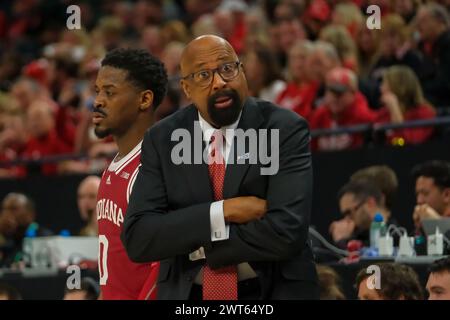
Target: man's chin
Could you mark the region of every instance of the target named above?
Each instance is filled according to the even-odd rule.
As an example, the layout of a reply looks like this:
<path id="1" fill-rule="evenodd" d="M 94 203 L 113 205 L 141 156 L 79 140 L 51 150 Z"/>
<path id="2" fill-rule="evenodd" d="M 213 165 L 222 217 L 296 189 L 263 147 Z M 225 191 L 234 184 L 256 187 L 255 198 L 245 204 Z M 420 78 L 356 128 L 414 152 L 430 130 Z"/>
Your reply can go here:
<path id="1" fill-rule="evenodd" d="M 239 114 L 239 109 L 237 112 L 230 107 L 230 108 L 225 109 L 221 109 L 215 110 L 217 111 L 212 114 L 210 114 L 212 121 L 217 125 L 221 127 L 230 125 L 235 122 L 238 118 Z"/>
<path id="2" fill-rule="evenodd" d="M 102 128 L 97 126 L 96 128 L 95 126 L 94 132 L 97 138 L 102 139 L 107 137 L 111 134 L 110 131 L 110 130 Z"/>
<path id="3" fill-rule="evenodd" d="M 231 125 L 233 123 L 238 119 L 241 110 L 240 101 L 235 101 L 231 105 L 225 108 L 218 108 L 213 105 L 209 105 L 208 112 L 213 122 L 220 127 Z"/>

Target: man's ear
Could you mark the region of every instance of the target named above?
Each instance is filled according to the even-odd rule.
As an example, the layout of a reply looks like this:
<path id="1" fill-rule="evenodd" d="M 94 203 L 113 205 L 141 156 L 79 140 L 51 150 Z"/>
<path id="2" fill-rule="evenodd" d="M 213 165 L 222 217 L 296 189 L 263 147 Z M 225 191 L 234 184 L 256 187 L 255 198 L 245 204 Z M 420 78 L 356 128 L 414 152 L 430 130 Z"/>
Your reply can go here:
<path id="1" fill-rule="evenodd" d="M 139 109 L 142 111 L 146 111 L 148 109 L 153 105 L 153 101 L 154 95 L 152 91 L 150 90 L 144 90 L 146 91 L 141 92 L 140 99 L 140 105 Z"/>
<path id="2" fill-rule="evenodd" d="M 185 94 L 188 99 L 191 99 L 190 95 L 190 91 L 189 84 L 183 79 L 180 80 L 181 87 L 182 87 Z"/>
<path id="3" fill-rule="evenodd" d="M 372 208 L 376 206 L 377 204 L 375 198 L 370 196 L 370 197 L 367 198 L 366 203 L 370 208 Z"/>
<path id="4" fill-rule="evenodd" d="M 447 204 L 450 205 L 450 188 L 445 188 L 443 191 L 443 196 Z"/>

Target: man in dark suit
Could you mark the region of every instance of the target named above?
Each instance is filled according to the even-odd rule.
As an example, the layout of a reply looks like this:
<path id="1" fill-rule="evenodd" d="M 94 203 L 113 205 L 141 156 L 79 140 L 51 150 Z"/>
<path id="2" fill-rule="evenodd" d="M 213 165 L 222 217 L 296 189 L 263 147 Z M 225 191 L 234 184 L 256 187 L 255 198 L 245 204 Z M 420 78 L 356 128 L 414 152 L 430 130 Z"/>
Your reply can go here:
<path id="1" fill-rule="evenodd" d="M 181 61 L 182 87 L 192 104 L 156 124 L 147 132 L 142 145 L 141 167 L 134 186 L 124 223 L 122 240 L 131 260 L 141 262 L 161 260 L 158 288 L 158 299 L 282 299 L 317 299 L 319 295 L 317 277 L 308 238 L 312 193 L 312 171 L 309 147 L 310 137 L 306 121 L 294 113 L 248 96 L 247 84 L 242 65 L 230 44 L 217 36 L 202 36 L 192 41 L 184 50 Z M 177 153 L 182 142 L 189 147 Z M 270 163 L 261 158 L 265 153 L 270 159 Z M 249 133 L 243 137 L 239 132 Z"/>

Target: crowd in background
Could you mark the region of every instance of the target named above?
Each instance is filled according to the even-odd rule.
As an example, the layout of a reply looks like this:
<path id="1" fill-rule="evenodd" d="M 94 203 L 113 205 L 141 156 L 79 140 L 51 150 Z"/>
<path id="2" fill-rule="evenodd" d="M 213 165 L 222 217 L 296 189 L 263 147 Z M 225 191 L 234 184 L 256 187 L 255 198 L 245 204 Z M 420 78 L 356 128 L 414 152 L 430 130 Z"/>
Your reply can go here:
<path id="1" fill-rule="evenodd" d="M 101 60 L 107 51 L 117 47 L 136 47 L 145 48 L 164 62 L 170 77 L 169 92 L 154 115 L 159 120 L 189 104 L 179 85 L 179 61 L 185 44 L 199 35 L 216 34 L 226 38 L 233 46 L 243 63 L 251 94 L 296 112 L 307 120 L 312 130 L 335 128 L 365 124 L 375 125 L 396 124 L 445 116 L 450 106 L 450 1 L 392 0 L 185 0 L 76 1 L 54 0 L 2 0 L 0 8 L 0 178 L 25 177 L 31 174 L 98 174 L 105 168 L 109 157 L 117 151 L 111 138 L 97 139 L 93 133 L 91 114 L 95 93 L 93 86 Z M 337 194 L 342 219 L 330 223 L 330 237 L 336 246 L 346 249 L 350 241 L 357 240 L 367 246 L 369 225 L 375 214 L 380 212 L 388 223 L 396 223 L 392 207 L 398 182 L 393 171 L 385 167 L 375 167 L 356 172 Z M 428 218 L 438 219 L 450 215 L 450 164 L 443 162 L 430 162 L 415 169 L 417 201 L 415 211 L 411 213 L 416 229 L 409 232 L 413 235 L 422 234 L 421 220 Z M 10 266 L 21 261 L 21 243 L 26 229 L 35 223 L 37 235 L 46 235 L 52 232 L 37 225 L 33 201 L 23 194 L 12 193 L 3 198 L 0 219 L 0 244 L 9 251 L 0 253 L 1 264 Z M 355 281 L 360 298 L 420 299 L 424 297 L 416 276 L 410 268 L 396 264 L 381 267 L 387 279 L 397 279 L 385 291 L 367 292 L 365 275 L 360 273 Z M 81 219 L 87 223 L 79 234 L 93 237 L 97 234 L 95 211 L 98 176 L 89 176 L 79 185 L 78 204 Z M 439 132 L 433 126 L 387 130 L 382 138 L 387 145 L 420 144 L 436 137 Z M 362 133 L 343 133 L 338 135 L 318 136 L 312 140 L 311 147 L 314 152 L 346 149 L 362 147 L 367 141 Z M 330 268 L 318 266 L 323 299 L 345 299 L 339 288 L 336 273 Z M 66 26 L 66 7 L 76 3 L 81 9 L 81 30 L 69 30 Z M 368 29 L 366 8 L 374 3 L 381 9 L 381 29 Z M 435 285 L 447 281 L 450 296 L 450 267 L 448 262 L 435 265 L 434 277 Z M 76 155 L 62 161 L 24 164 L 16 161 L 21 159 L 38 160 L 47 157 L 67 154 Z M 8 288 L 0 287 L 0 294 L 18 295 Z M 442 289 L 433 289 L 430 284 L 429 293 L 442 294 Z"/>
<path id="2" fill-rule="evenodd" d="M 168 95 L 156 112 L 156 121 L 187 105 L 187 101 L 179 86 L 179 59 L 184 46 L 190 39 L 203 34 L 217 34 L 227 39 L 233 46 L 243 63 L 251 94 L 276 103 L 281 107 L 293 110 L 307 119 L 312 130 L 343 127 L 361 124 L 399 124 L 410 121 L 431 119 L 445 113 L 450 103 L 447 92 L 450 88 L 450 25 L 448 1 L 389 0 L 215 0 L 207 1 L 145 0 L 123 1 L 7 0 L 0 3 L 0 162 L 0 177 L 21 177 L 37 172 L 45 174 L 68 173 L 99 173 L 107 163 L 103 157 L 113 154 L 117 149 L 110 139 L 100 140 L 93 135 L 90 112 L 95 96 L 93 86 L 100 63 L 106 51 L 116 47 L 143 47 L 164 62 L 171 80 Z M 361 147 L 366 142 L 362 133 L 319 136 L 312 141 L 312 151 L 340 150 Z M 388 144 L 399 145 L 424 143 L 438 134 L 432 127 L 385 130 L 383 138 Z M 81 9 L 81 29 L 68 30 L 66 7 L 75 2 Z M 366 8 L 374 3 L 381 9 L 381 29 L 370 29 L 367 24 Z M 28 162 L 24 165 L 14 161 L 20 159 L 37 160 L 50 156 L 66 154 L 80 155 L 70 160 L 39 163 Z"/>

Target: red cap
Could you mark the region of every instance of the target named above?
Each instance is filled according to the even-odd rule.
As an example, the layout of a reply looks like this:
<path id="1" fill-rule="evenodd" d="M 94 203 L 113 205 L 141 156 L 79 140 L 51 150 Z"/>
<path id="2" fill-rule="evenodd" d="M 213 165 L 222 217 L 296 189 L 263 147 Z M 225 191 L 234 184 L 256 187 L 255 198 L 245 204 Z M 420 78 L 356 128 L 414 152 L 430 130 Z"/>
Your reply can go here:
<path id="1" fill-rule="evenodd" d="M 39 82 L 40 83 L 45 85 L 47 80 L 47 73 L 48 63 L 47 61 L 43 59 L 38 59 L 40 60 L 35 60 L 30 63 L 24 67 L 22 71 L 24 75 L 29 77 Z"/>
<path id="2" fill-rule="evenodd" d="M 336 91 L 342 92 L 346 91 L 350 89 L 357 90 L 357 84 L 355 83 L 356 77 L 353 71 L 349 69 L 340 67 L 337 67 L 328 72 L 326 79 L 327 86 L 331 88 Z"/>

